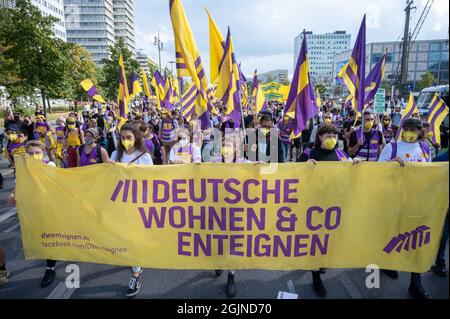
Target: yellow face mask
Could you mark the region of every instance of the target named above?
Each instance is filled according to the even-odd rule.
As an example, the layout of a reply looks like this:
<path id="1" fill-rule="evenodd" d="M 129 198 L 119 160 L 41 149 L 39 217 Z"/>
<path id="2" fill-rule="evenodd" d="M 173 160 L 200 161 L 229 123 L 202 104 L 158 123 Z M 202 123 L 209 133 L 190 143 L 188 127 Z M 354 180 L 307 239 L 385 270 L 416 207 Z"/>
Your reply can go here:
<path id="1" fill-rule="evenodd" d="M 329 118 L 325 118 L 324 121 L 324 123 L 329 124 L 331 124 L 332 123 L 332 119 Z"/>
<path id="2" fill-rule="evenodd" d="M 383 121 L 385 125 L 388 125 L 392 122 L 389 120 L 385 120 Z"/>
<path id="3" fill-rule="evenodd" d="M 270 129 L 265 128 L 261 128 L 260 130 L 263 135 L 265 136 L 270 133 Z"/>
<path id="4" fill-rule="evenodd" d="M 70 129 L 75 129 L 76 127 L 76 125 L 74 124 L 69 124 L 66 126 Z"/>
<path id="5" fill-rule="evenodd" d="M 374 125 L 374 121 L 366 121 L 365 124 L 365 128 L 368 130 L 372 129 L 373 125 Z"/>
<path id="6" fill-rule="evenodd" d="M 131 149 L 134 146 L 135 142 L 131 140 L 122 140 L 122 144 L 127 151 Z"/>
<path id="7" fill-rule="evenodd" d="M 27 138 L 21 137 L 23 138 L 19 138 L 15 141 L 18 143 L 24 143 L 26 139 Z"/>
<path id="8" fill-rule="evenodd" d="M 403 133 L 403 137 L 404 141 L 408 142 L 409 143 L 413 143 L 417 141 L 418 137 L 418 133 L 414 132 L 410 132 L 408 131 Z"/>
<path id="9" fill-rule="evenodd" d="M 37 154 L 34 154 L 30 156 L 37 160 L 39 161 L 43 161 L 43 154 L 41 153 Z"/>
<path id="10" fill-rule="evenodd" d="M 335 147 L 338 141 L 336 138 L 327 138 L 329 139 L 325 139 L 322 144 L 323 148 L 327 150 L 333 150 Z"/>
<path id="11" fill-rule="evenodd" d="M 13 134 L 9 134 L 8 136 L 8 140 L 12 142 L 14 142 L 18 139 L 18 135 L 14 133 Z"/>
<path id="12" fill-rule="evenodd" d="M 222 154 L 225 158 L 229 158 L 229 157 L 233 156 L 233 148 L 228 146 L 224 146 L 223 148 L 222 146 Z"/>

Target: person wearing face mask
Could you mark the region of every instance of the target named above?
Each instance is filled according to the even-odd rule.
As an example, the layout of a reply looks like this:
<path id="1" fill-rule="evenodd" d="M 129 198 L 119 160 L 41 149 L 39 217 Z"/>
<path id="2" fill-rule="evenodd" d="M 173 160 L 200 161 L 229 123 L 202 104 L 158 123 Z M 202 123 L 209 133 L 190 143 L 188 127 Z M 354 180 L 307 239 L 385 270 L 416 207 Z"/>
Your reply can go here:
<path id="1" fill-rule="evenodd" d="M 42 115 L 37 115 L 36 118 L 35 127 L 34 132 L 35 130 L 35 139 L 40 140 L 45 144 L 45 141 L 43 141 L 43 137 L 45 137 L 48 133 L 52 131 L 52 129 L 50 125 L 46 120 L 46 118 Z"/>
<path id="2" fill-rule="evenodd" d="M 394 137 L 394 130 L 391 119 L 388 115 L 384 115 L 382 118 L 382 132 L 386 143 L 390 143 L 391 141 Z"/>
<path id="3" fill-rule="evenodd" d="M 423 126 L 421 120 L 416 118 L 409 118 L 403 122 L 402 129 L 401 140 L 397 142 L 393 141 L 386 146 L 380 156 L 379 162 L 397 161 L 401 167 L 405 167 L 405 162 L 423 162 L 421 163 L 431 162 L 431 153 L 428 144 L 420 139 L 419 137 Z M 429 299 L 429 295 L 421 283 L 421 275 L 418 273 L 411 273 L 411 277 L 409 291 L 412 296 L 417 299 Z M 386 275 L 394 279 L 398 278 L 398 272 L 391 270 L 382 270 Z"/>
<path id="4" fill-rule="evenodd" d="M 159 123 L 159 136 L 167 155 L 170 151 L 172 147 L 176 141 L 172 139 L 175 134 L 173 134 L 174 130 L 178 129 L 179 128 L 178 121 L 175 120 L 172 116 L 171 112 L 166 110 L 162 112 L 162 119 Z"/>
<path id="5" fill-rule="evenodd" d="M 350 140 L 351 133 L 355 130 L 355 126 L 356 114 L 354 110 L 352 109 L 351 108 L 348 112 L 348 116 L 346 120 L 343 123 L 343 131 L 344 149 L 343 147 L 344 152 L 348 153 L 348 147 Z"/>
<path id="6" fill-rule="evenodd" d="M 333 124 L 325 123 L 320 128 L 317 133 L 314 149 L 309 151 L 305 151 L 296 162 L 311 162 L 315 164 L 319 161 L 348 161 L 356 164 L 360 162 L 357 158 L 353 160 L 345 153 L 338 148 L 338 129 Z M 317 269 L 312 271 L 313 283 L 314 290 L 319 297 L 326 297 L 327 292 L 320 275 L 325 273 L 325 269 Z"/>
<path id="7" fill-rule="evenodd" d="M 143 137 L 140 130 L 136 126 L 131 123 L 125 123 L 120 130 L 120 141 L 117 150 L 112 153 L 111 160 L 112 162 L 129 164 L 140 165 L 153 165 L 152 158 L 145 148 Z M 140 276 L 143 271 L 143 268 L 139 266 L 134 266 L 131 268 L 132 276 L 129 282 L 126 295 L 129 299 L 137 295 L 141 286 Z"/>
<path id="8" fill-rule="evenodd" d="M 431 158 L 433 159 L 438 155 L 441 148 L 439 144 L 435 144 L 432 139 L 434 134 L 432 130 L 431 131 L 431 126 L 429 122 L 424 122 L 422 131 L 420 134 L 420 139 L 426 142 L 428 145 L 431 151 Z"/>
<path id="9" fill-rule="evenodd" d="M 259 120 L 259 127 L 256 131 L 256 139 L 255 144 L 250 145 L 248 142 L 250 137 L 246 136 L 245 139 L 245 143 L 244 147 L 245 153 L 245 159 L 256 162 L 261 162 L 284 163 L 284 155 L 279 134 L 271 134 L 271 130 L 273 127 L 273 121 L 271 115 L 263 112 Z M 278 129 L 274 127 L 274 131 L 278 131 Z"/>
<path id="10" fill-rule="evenodd" d="M 25 147 L 24 147 L 26 139 L 25 132 L 21 132 L 19 128 L 16 124 L 11 124 L 6 128 L 5 133 L 8 141 L 5 150 L 5 154 L 10 164 L 9 168 L 15 168 L 14 156 L 20 155 L 25 153 Z"/>
<path id="11" fill-rule="evenodd" d="M 65 121 L 63 117 L 61 117 L 56 120 L 56 125 L 57 125 L 55 129 L 56 137 L 55 163 L 56 162 L 58 167 L 64 167 L 64 156 L 65 134 Z"/>
<path id="12" fill-rule="evenodd" d="M 155 165 L 163 165 L 163 158 L 165 158 L 164 149 L 161 145 L 158 136 L 154 134 L 155 127 L 151 123 L 147 125 L 142 121 L 135 121 L 134 124 L 141 132 L 144 138 L 144 145 L 149 153 L 152 157 L 153 163 Z"/>
<path id="13" fill-rule="evenodd" d="M 40 141 L 33 140 L 25 143 L 25 151 L 28 156 L 32 157 L 36 160 L 43 162 L 51 166 L 56 167 L 55 163 L 50 161 L 44 161 L 44 154 L 46 150 L 46 146 Z M 41 281 L 41 287 L 44 288 L 52 284 L 56 276 L 55 270 L 56 260 L 47 260 L 47 267 L 43 277 Z M 15 191 L 14 189 L 10 194 L 7 200 L 7 205 L 12 206 L 16 204 Z"/>
<path id="14" fill-rule="evenodd" d="M 66 162 L 68 168 L 72 168 L 77 166 L 77 150 L 79 146 L 85 143 L 84 138 L 84 134 L 82 130 L 77 126 L 75 118 L 69 116 L 66 120 L 66 128 L 65 132 L 66 148 Z"/>
<path id="15" fill-rule="evenodd" d="M 400 105 L 396 105 L 398 106 L 395 106 L 394 112 L 395 113 L 391 114 L 392 122 L 394 125 L 398 126 L 400 125 L 401 117 L 402 119 L 402 114 Z"/>
<path id="16" fill-rule="evenodd" d="M 367 161 L 374 162 L 378 160 L 379 156 L 385 145 L 385 143 L 382 132 L 377 130 L 373 129 L 375 122 L 375 117 L 372 111 L 366 110 L 364 113 L 364 128 L 361 127 L 351 133 L 350 137 L 349 146 L 349 153 L 352 157 L 360 159 L 362 161 Z"/>
<path id="17" fill-rule="evenodd" d="M 97 130 L 90 128 L 85 133 L 85 144 L 80 146 L 78 149 L 77 167 L 81 167 L 109 162 L 109 157 L 107 151 L 97 143 L 99 136 Z"/>
<path id="18" fill-rule="evenodd" d="M 201 163 L 202 158 L 201 156 L 201 152 L 200 148 L 190 142 L 189 131 L 183 129 L 179 129 L 177 134 L 178 142 L 174 145 L 170 151 L 169 156 L 169 164 L 180 164 Z"/>
<path id="19" fill-rule="evenodd" d="M 326 113 L 325 113 L 318 123 L 313 127 L 310 137 L 310 142 L 313 147 L 316 141 L 317 133 L 320 127 L 325 124 L 332 124 L 333 122 L 333 114 L 330 112 Z"/>
<path id="20" fill-rule="evenodd" d="M 289 157 L 289 153 L 292 143 L 291 138 L 291 134 L 293 130 L 293 121 L 289 116 L 285 115 L 284 115 L 282 120 L 280 122 L 279 121 L 277 126 L 280 132 L 280 137 L 282 144 L 284 156 L 284 160 L 287 161 Z"/>

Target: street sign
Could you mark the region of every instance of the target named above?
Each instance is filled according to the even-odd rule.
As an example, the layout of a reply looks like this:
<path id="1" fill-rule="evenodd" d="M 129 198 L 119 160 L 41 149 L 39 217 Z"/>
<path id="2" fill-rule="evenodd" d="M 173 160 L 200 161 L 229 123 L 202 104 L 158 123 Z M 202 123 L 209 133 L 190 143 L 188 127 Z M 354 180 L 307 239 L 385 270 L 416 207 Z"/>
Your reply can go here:
<path id="1" fill-rule="evenodd" d="M 379 88 L 374 98 L 375 110 L 374 110 L 376 114 L 384 114 L 385 110 L 386 94 L 385 89 Z"/>

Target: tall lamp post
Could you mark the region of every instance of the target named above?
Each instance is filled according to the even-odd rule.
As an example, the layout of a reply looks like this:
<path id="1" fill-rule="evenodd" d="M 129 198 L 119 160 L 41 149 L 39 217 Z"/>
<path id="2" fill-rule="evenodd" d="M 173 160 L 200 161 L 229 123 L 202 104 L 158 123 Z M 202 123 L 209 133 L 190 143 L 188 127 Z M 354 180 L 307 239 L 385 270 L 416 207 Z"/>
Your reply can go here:
<path id="1" fill-rule="evenodd" d="M 154 45 L 158 46 L 159 65 L 159 72 L 162 72 L 161 65 L 161 51 L 164 51 L 164 46 L 160 39 L 160 34 L 159 29 L 156 37 L 155 35 L 155 40 Z"/>

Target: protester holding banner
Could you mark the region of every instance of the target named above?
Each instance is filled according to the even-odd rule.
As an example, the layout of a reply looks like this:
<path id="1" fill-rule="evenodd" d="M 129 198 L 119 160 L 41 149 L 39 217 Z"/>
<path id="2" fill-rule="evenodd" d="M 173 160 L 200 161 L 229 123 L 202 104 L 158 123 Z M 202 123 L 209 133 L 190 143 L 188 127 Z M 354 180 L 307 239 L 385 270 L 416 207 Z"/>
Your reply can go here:
<path id="1" fill-rule="evenodd" d="M 201 163 L 202 157 L 200 148 L 193 143 L 191 143 L 189 131 L 185 129 L 177 129 L 177 138 L 178 142 L 171 148 L 169 155 L 169 160 L 168 158 L 170 164 L 180 164 Z"/>
<path id="2" fill-rule="evenodd" d="M 377 161 L 383 148 L 385 144 L 382 132 L 377 130 L 373 129 L 375 122 L 375 117 L 374 113 L 370 110 L 366 110 L 364 113 L 364 128 L 360 127 L 355 131 L 351 133 L 350 137 L 349 146 L 349 153 L 352 157 L 356 157 L 363 161 L 368 161 L 373 162 Z"/>
<path id="3" fill-rule="evenodd" d="M 134 125 L 130 123 L 125 123 L 120 130 L 120 142 L 116 151 L 112 152 L 111 161 L 113 162 L 140 165 L 154 165 L 151 157 L 144 145 L 143 137 L 140 130 Z M 139 266 L 132 266 L 132 276 L 129 282 L 126 296 L 130 298 L 137 295 L 141 287 L 140 276 L 143 271 L 143 268 Z"/>
<path id="4" fill-rule="evenodd" d="M 25 153 L 25 149 L 24 147 L 26 138 L 24 132 L 21 132 L 19 126 L 16 124 L 10 124 L 6 127 L 5 134 L 8 140 L 6 147 L 4 152 L 10 163 L 10 168 L 15 168 L 14 160 L 14 156 Z"/>
<path id="5" fill-rule="evenodd" d="M 46 150 L 46 146 L 40 141 L 33 141 L 28 142 L 25 146 L 26 154 L 27 154 L 35 159 L 46 163 L 52 166 L 56 166 L 54 162 L 44 160 L 44 153 Z M 55 270 L 56 260 L 47 260 L 47 267 L 44 275 L 41 282 L 41 287 L 44 288 L 50 285 L 54 280 L 56 276 Z M 9 196 L 7 202 L 8 206 L 16 205 L 15 194 L 15 190 L 13 190 Z M 0 259 L 0 265 L 2 264 Z"/>
<path id="6" fill-rule="evenodd" d="M 6 264 L 5 253 L 2 247 L 0 245 L 0 287 L 4 286 L 8 281 L 9 275 L 9 273 L 6 268 Z"/>
<path id="7" fill-rule="evenodd" d="M 445 256 L 446 244 L 449 238 L 449 214 L 448 209 L 446 217 L 444 224 L 444 227 L 438 252 L 435 263 L 435 265 L 431 268 L 434 273 L 441 277 L 447 277 L 447 272 L 446 261 Z M 449 162 L 449 155 L 448 150 L 435 158 L 434 157 L 433 162 Z"/>
<path id="8" fill-rule="evenodd" d="M 316 139 L 314 145 L 316 146 L 311 150 L 307 150 L 299 158 L 298 162 L 304 162 L 308 161 L 315 164 L 318 161 L 353 161 L 350 157 L 342 151 L 338 149 L 338 129 L 333 125 L 327 122 L 321 126 L 317 133 Z M 325 286 L 324 286 L 320 275 L 325 273 L 324 269 L 312 270 L 313 284 L 314 290 L 318 296 L 325 297 L 327 293 Z M 357 159 L 353 159 L 354 164 L 356 164 L 360 161 Z"/>
<path id="9" fill-rule="evenodd" d="M 386 146 L 380 156 L 379 162 L 398 161 L 403 168 L 405 162 L 431 162 L 431 153 L 427 143 L 419 139 L 422 128 L 422 121 L 416 118 L 408 118 L 403 123 L 401 141 L 394 141 L 387 145 Z M 418 273 L 411 273 L 411 278 L 409 290 L 410 294 L 417 299 L 428 299 L 429 297 L 421 282 L 421 275 Z M 394 279 L 398 278 L 398 272 L 391 270 L 382 270 L 385 274 Z"/>
<path id="10" fill-rule="evenodd" d="M 251 145 L 249 143 L 248 148 L 247 159 L 251 161 L 261 162 L 284 163 L 283 149 L 282 148 L 281 141 L 279 138 L 279 133 L 275 135 L 270 133 L 272 129 L 278 130 L 277 128 L 273 128 L 273 121 L 271 115 L 264 113 L 261 117 L 259 121 L 259 127 L 256 131 L 256 140 L 255 144 Z M 248 143 L 248 136 L 246 136 L 246 142 Z M 262 140 L 261 137 L 265 137 Z M 277 146 L 274 144 L 277 143 Z"/>

